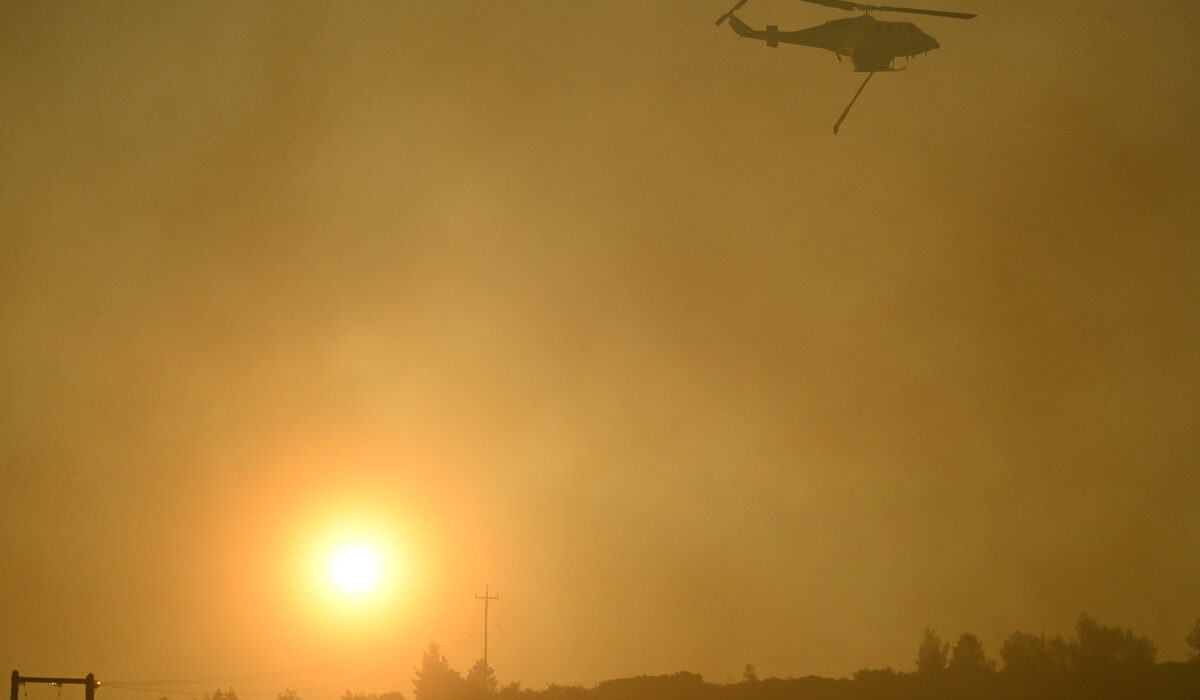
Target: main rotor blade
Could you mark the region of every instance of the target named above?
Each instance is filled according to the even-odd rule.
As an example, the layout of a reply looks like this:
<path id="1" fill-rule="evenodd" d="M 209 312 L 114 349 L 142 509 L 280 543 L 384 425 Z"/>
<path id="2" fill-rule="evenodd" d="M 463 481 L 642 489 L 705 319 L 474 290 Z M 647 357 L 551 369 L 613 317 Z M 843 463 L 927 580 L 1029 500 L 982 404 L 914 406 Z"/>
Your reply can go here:
<path id="1" fill-rule="evenodd" d="M 747 0 L 740 0 L 737 4 L 726 13 L 719 18 L 715 23 L 718 26 L 728 19 L 735 11 L 739 9 L 749 1 Z"/>
<path id="2" fill-rule="evenodd" d="M 862 6 L 881 11 L 896 12 L 963 19 L 970 19 L 976 17 L 976 14 L 913 8 L 886 6 Z"/>
<path id="3" fill-rule="evenodd" d="M 862 9 L 862 6 L 851 2 L 847 2 L 840 0 L 802 0 L 810 3 L 817 4 L 844 10 L 851 11 Z"/>
<path id="4" fill-rule="evenodd" d="M 803 1 L 849 11 L 859 10 L 864 11 L 882 11 L 926 15 L 964 19 L 969 19 L 978 16 L 973 14 L 935 10 L 890 6 L 883 6 L 869 5 L 839 0 L 803 0 Z"/>

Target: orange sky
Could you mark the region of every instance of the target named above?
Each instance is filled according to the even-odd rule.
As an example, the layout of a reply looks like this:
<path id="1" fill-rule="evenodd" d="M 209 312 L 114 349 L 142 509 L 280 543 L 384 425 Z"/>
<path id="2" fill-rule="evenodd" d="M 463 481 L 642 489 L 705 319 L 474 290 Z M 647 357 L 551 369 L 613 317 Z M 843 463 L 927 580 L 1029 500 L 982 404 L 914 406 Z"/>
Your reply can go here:
<path id="1" fill-rule="evenodd" d="M 406 692 L 423 646 L 435 640 L 461 671 L 482 654 L 482 589 L 494 591 L 489 656 L 500 680 L 536 688 L 688 669 L 716 682 L 736 680 L 748 661 L 764 676 L 846 675 L 866 665 L 911 669 L 922 630 L 978 633 L 992 657 L 1011 630 L 1067 634 L 1081 611 L 1151 637 L 1164 659 L 1180 659 L 1199 608 L 1200 238 L 1196 237 L 1200 107 L 1200 11 L 1191 3 L 937 1 L 929 6 L 980 13 L 973 21 L 916 18 L 943 47 L 871 82 L 836 138 L 830 128 L 861 78 L 816 48 L 767 48 L 713 24 L 724 2 L 430 2 L 426 3 L 6 3 L 0 10 L 0 427 L 5 669 L 116 680 L 208 679 L 183 694 L 232 685 L 245 695 L 298 687 L 305 700 L 328 700 L 346 690 Z M 377 609 L 338 613 L 313 598 L 306 561 L 331 530 L 370 528 L 404 560 L 403 581 Z M 798 28 L 848 15 L 786 0 L 752 0 L 738 14 L 751 24 Z M 148 696 L 107 687 L 103 698 Z"/>

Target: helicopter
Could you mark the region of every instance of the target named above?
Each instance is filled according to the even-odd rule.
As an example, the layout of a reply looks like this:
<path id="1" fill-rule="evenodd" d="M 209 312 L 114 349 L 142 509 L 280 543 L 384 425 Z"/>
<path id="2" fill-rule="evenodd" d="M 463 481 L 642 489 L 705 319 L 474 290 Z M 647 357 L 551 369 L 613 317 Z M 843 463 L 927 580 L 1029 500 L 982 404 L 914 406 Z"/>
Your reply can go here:
<path id="1" fill-rule="evenodd" d="M 877 20 L 871 13 L 876 11 L 924 15 L 962 19 L 975 18 L 976 14 L 902 7 L 869 5 L 839 0 L 802 0 L 811 3 L 839 9 L 864 13 L 851 18 L 834 20 L 818 26 L 794 31 L 780 31 L 776 25 L 769 25 L 763 30 L 753 29 L 734 14 L 749 0 L 741 0 L 717 20 L 717 26 L 727 21 L 738 36 L 763 40 L 769 48 L 777 48 L 780 42 L 824 49 L 834 52 L 839 62 L 844 56 L 851 60 L 854 72 L 864 72 L 868 75 L 833 127 L 836 134 L 849 111 L 875 72 L 894 72 L 905 69 L 895 67 L 895 58 L 916 56 L 940 47 L 937 41 L 910 22 Z"/>

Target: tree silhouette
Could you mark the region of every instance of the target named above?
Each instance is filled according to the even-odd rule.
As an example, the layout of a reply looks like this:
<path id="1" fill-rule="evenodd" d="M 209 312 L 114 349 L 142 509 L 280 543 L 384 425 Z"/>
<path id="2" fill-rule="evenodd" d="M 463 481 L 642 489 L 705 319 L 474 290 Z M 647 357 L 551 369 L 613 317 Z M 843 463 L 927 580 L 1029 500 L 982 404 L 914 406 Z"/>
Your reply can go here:
<path id="1" fill-rule="evenodd" d="M 239 700 L 236 692 L 231 685 L 228 689 L 223 691 L 219 688 L 211 695 L 206 695 L 204 700 Z"/>
<path id="2" fill-rule="evenodd" d="M 1191 661 L 1200 662 L 1200 618 L 1197 618 L 1193 627 L 1186 640 L 1193 651 Z"/>
<path id="3" fill-rule="evenodd" d="M 927 628 L 919 647 L 917 659 L 917 672 L 921 675 L 933 675 L 941 672 L 946 669 L 949 647 L 933 630 Z"/>
<path id="4" fill-rule="evenodd" d="M 1085 613 L 1079 619 L 1076 625 L 1077 639 L 1074 646 L 1073 665 L 1080 670 L 1091 670 L 1122 665 L 1149 665 L 1154 663 L 1157 649 L 1148 638 L 1135 636 L 1130 630 L 1102 625 Z"/>
<path id="5" fill-rule="evenodd" d="M 458 700 L 467 690 L 466 684 L 460 673 L 451 668 L 435 642 L 431 642 L 423 655 L 421 666 L 416 672 L 413 682 L 415 700 Z"/>
<path id="6" fill-rule="evenodd" d="M 1004 663 L 1004 671 L 1009 674 L 1046 676 L 1045 675 L 1064 672 L 1068 669 L 1070 653 L 1068 644 L 1059 636 L 1048 638 L 1014 630 L 1001 646 L 1000 655 Z"/>
<path id="7" fill-rule="evenodd" d="M 467 683 L 474 688 L 489 693 L 495 692 L 498 686 L 498 682 L 494 674 L 494 669 L 485 664 L 484 659 L 480 658 L 468 671 L 466 678 Z"/>
<path id="8" fill-rule="evenodd" d="M 969 633 L 963 633 L 954 647 L 948 663 L 948 669 L 958 673 L 975 673 L 990 672 L 995 669 L 995 662 L 986 658 L 981 642 L 976 635 Z"/>

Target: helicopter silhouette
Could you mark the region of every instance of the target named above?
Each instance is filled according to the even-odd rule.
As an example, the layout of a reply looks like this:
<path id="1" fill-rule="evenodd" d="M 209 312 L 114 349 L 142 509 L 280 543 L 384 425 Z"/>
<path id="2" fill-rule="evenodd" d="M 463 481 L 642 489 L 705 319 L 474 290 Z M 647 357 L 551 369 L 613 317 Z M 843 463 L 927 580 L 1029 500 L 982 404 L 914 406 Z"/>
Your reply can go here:
<path id="1" fill-rule="evenodd" d="M 742 0 L 716 21 L 717 26 L 727 21 L 738 36 L 764 41 L 768 47 L 776 48 L 781 42 L 830 50 L 841 60 L 844 56 L 851 60 L 854 72 L 867 72 L 868 75 L 833 127 L 836 135 L 849 111 L 875 72 L 894 72 L 904 69 L 895 67 L 895 58 L 921 55 L 939 47 L 938 41 L 910 22 L 878 20 L 870 14 L 874 11 L 903 13 L 962 19 L 975 18 L 974 14 L 902 7 L 869 5 L 839 0 L 807 0 L 803 1 L 843 10 L 860 11 L 864 14 L 849 18 L 830 21 L 818 26 L 792 31 L 780 31 L 776 25 L 769 25 L 763 30 L 754 29 L 738 18 L 734 13 L 749 1 Z"/>

